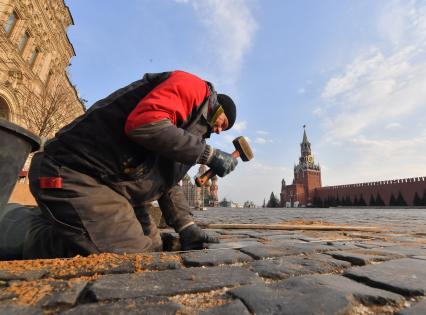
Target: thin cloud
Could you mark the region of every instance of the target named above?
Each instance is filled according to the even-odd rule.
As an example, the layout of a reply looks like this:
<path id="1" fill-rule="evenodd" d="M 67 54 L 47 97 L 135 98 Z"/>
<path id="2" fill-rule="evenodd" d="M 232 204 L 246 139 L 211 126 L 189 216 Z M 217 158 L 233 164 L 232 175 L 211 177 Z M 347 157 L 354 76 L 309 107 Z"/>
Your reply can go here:
<path id="1" fill-rule="evenodd" d="M 323 103 L 313 111 L 327 131 L 323 140 L 330 150 L 339 150 L 339 155 L 330 156 L 326 163 L 336 165 L 327 169 L 322 165 L 323 170 L 327 170 L 326 184 L 340 184 L 363 181 L 379 180 L 423 175 L 426 171 L 426 158 L 422 153 L 426 151 L 426 136 L 421 119 L 425 114 L 426 94 L 426 23 L 426 3 L 418 1 L 394 1 L 386 3 L 378 17 L 376 34 L 381 40 L 367 47 L 358 49 L 359 53 L 343 68 L 329 79 L 324 86 L 321 96 Z M 336 167 L 344 159 L 348 159 L 345 163 L 346 168 Z"/>
<path id="2" fill-rule="evenodd" d="M 396 122 L 390 122 L 392 123 L 388 123 L 385 127 L 385 129 L 398 129 L 402 127 L 402 125 L 400 123 Z"/>
<path id="3" fill-rule="evenodd" d="M 400 20 L 397 24 L 402 35 L 398 36 L 398 40 L 390 36 L 388 32 L 380 33 L 384 37 L 388 36 L 388 41 L 394 45 L 391 49 L 386 49 L 375 47 L 366 50 L 347 65 L 343 72 L 329 79 L 322 93 L 322 97 L 328 105 L 320 113 L 324 118 L 324 123 L 327 128 L 329 139 L 344 138 L 352 137 L 368 131 L 368 128 L 374 128 L 377 124 L 412 115 L 426 104 L 426 63 L 425 59 L 426 39 L 426 6 L 416 6 L 415 1 L 410 4 L 402 3 L 393 4 L 383 15 L 399 13 Z M 387 17 L 381 17 L 380 23 L 385 20 L 392 20 Z M 382 30 L 381 26 L 377 29 Z"/>
<path id="4" fill-rule="evenodd" d="M 255 139 L 255 143 L 258 144 L 263 144 L 272 143 L 273 141 L 273 140 L 262 137 L 258 137 Z"/>
<path id="5" fill-rule="evenodd" d="M 247 127 L 247 123 L 246 121 L 242 121 L 240 122 L 236 122 L 232 128 L 235 131 L 242 131 L 246 129 Z"/>
<path id="6" fill-rule="evenodd" d="M 256 133 L 260 135 L 268 135 L 269 133 L 269 132 L 262 130 L 257 130 Z"/>
<path id="7" fill-rule="evenodd" d="M 238 78 L 245 56 L 251 47 L 256 32 L 258 28 L 257 24 L 246 1 L 240 0 L 227 1 L 217 0 L 193 0 L 183 1 L 181 0 L 176 3 L 191 4 L 200 20 L 206 31 L 205 42 L 207 46 L 206 54 L 213 53 L 212 60 L 217 60 L 217 64 L 212 68 L 220 69 L 221 73 L 219 74 L 225 83 L 232 84 Z"/>

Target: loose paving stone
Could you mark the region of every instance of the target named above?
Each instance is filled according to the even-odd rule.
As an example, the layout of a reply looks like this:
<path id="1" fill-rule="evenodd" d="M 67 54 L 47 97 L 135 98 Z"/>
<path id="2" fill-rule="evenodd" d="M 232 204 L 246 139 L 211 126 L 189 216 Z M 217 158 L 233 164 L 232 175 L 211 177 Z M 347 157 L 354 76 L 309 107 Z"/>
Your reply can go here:
<path id="1" fill-rule="evenodd" d="M 298 276 L 307 274 L 339 272 L 351 266 L 349 262 L 333 259 L 332 257 L 322 254 L 315 254 L 308 256 L 288 256 L 270 260 L 262 260 L 256 261 L 251 264 L 251 269 L 263 277 L 275 279 L 286 279 L 293 276 Z"/>
<path id="2" fill-rule="evenodd" d="M 260 243 L 254 240 L 250 239 L 248 240 L 234 241 L 228 242 L 212 243 L 207 244 L 208 249 L 239 249 L 243 247 L 259 245 Z"/>
<path id="3" fill-rule="evenodd" d="M 218 250 L 210 250 L 200 251 L 182 254 L 182 258 L 185 265 L 189 267 L 208 266 L 215 266 L 223 264 L 231 264 L 241 262 L 248 262 L 254 260 L 249 256 L 236 250 L 230 249 L 220 249 Z"/>
<path id="4" fill-rule="evenodd" d="M 81 281 L 77 282 L 61 283 L 60 289 L 54 291 L 52 295 L 48 295 L 38 304 L 42 304 L 44 306 L 67 305 L 71 306 L 75 305 L 78 299 L 86 287 L 87 285 L 87 281 Z M 65 289 L 64 287 L 65 284 Z"/>
<path id="5" fill-rule="evenodd" d="M 403 309 L 396 314 L 398 315 L 422 315 L 426 314 L 426 300 L 424 300 L 422 301 L 417 303 L 408 308 Z"/>
<path id="6" fill-rule="evenodd" d="M 0 305 L 0 314 L 15 315 L 36 315 L 41 314 L 43 313 L 41 309 L 31 306 L 24 306 L 12 304 L 3 304 L 5 305 Z"/>
<path id="7" fill-rule="evenodd" d="M 95 281 L 89 291 L 90 295 L 97 300 L 124 298 L 132 298 L 150 295 L 164 295 L 169 296 L 184 293 L 193 293 L 213 290 L 228 286 L 241 285 L 260 281 L 256 274 L 244 268 L 238 267 L 211 267 L 209 268 L 197 267 L 187 269 L 162 271 L 156 272 L 150 272 L 138 274 L 107 275 Z"/>
<path id="8" fill-rule="evenodd" d="M 394 293 L 369 287 L 343 277 L 335 275 L 329 275 L 325 276 L 311 276 L 297 277 L 281 281 L 268 285 L 261 284 L 244 286 L 227 291 L 233 296 L 241 299 L 251 312 L 258 314 L 293 314 L 297 315 L 302 314 L 349 314 L 353 313 L 357 305 L 362 304 L 368 306 L 384 305 L 399 306 L 405 301 L 403 297 Z"/>
<path id="9" fill-rule="evenodd" d="M 351 278 L 373 286 L 399 293 L 408 296 L 424 295 L 426 291 L 426 261 L 415 259 L 405 258 L 373 265 L 371 265 L 360 267 L 354 267 L 345 272 L 344 275 Z"/>
<path id="10" fill-rule="evenodd" d="M 290 245 L 286 244 L 282 245 L 283 244 L 267 245 L 261 245 L 244 247 L 239 250 L 257 259 L 262 259 L 276 257 L 295 255 L 306 254 L 312 254 L 318 252 L 323 252 L 328 250 L 332 250 L 332 246 L 328 246 L 320 245 L 315 243 L 313 244 L 294 244 Z"/>
<path id="11" fill-rule="evenodd" d="M 245 305 L 238 299 L 237 299 L 232 302 L 224 305 L 208 309 L 208 310 L 202 311 L 201 310 L 200 315 L 250 315 L 250 313 L 247 309 Z"/>
<path id="12" fill-rule="evenodd" d="M 68 315 L 96 315 L 100 314 L 107 315 L 112 314 L 110 315 L 145 314 L 174 314 L 181 309 L 180 305 L 170 301 L 164 297 L 144 297 L 146 298 L 128 299 L 96 304 L 92 303 L 79 305 L 62 313 Z"/>
<path id="13" fill-rule="evenodd" d="M 373 262 L 378 262 L 390 260 L 394 259 L 403 258 L 404 256 L 397 254 L 379 251 L 371 250 L 366 250 L 356 249 L 358 250 L 345 251 L 327 252 L 326 254 L 331 256 L 337 259 L 342 260 L 348 261 L 354 265 L 358 265 L 360 266 L 369 264 Z"/>

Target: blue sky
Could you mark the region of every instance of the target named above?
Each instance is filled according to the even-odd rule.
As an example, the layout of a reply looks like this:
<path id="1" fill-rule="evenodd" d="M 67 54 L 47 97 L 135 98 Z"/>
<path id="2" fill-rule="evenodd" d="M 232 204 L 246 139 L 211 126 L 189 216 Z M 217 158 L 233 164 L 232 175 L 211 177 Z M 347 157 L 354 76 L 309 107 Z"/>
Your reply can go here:
<path id="1" fill-rule="evenodd" d="M 210 139 L 213 146 L 232 152 L 232 139 L 240 135 L 248 137 L 255 154 L 255 160 L 245 163 L 240 162 L 235 172 L 219 181 L 219 197 L 241 202 L 252 200 L 259 205 L 273 192 L 279 194 L 282 178 L 289 183 L 293 178 L 293 166 L 300 154 L 300 144 L 305 123 L 316 161 L 321 164 L 323 186 L 426 175 L 426 2 L 410 0 L 394 1 L 303 0 L 293 1 L 269 0 L 172 0 L 83 1 L 67 1 L 75 22 L 68 32 L 77 54 L 71 61 L 71 79 L 88 105 L 129 83 L 140 78 L 144 73 L 179 69 L 194 73 L 215 84 L 217 90 L 232 96 L 239 107 L 236 128 Z"/>

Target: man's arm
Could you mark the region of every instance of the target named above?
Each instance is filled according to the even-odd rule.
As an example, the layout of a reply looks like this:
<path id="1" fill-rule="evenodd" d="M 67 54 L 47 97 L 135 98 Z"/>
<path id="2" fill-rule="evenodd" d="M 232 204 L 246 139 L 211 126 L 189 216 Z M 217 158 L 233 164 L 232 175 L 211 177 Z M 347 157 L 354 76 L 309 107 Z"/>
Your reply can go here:
<path id="1" fill-rule="evenodd" d="M 185 164 L 203 163 L 203 155 L 209 155 L 210 151 L 204 142 L 201 137 L 193 135 L 179 127 L 190 119 L 192 114 L 196 112 L 198 108 L 210 94 L 210 90 L 206 82 L 191 74 L 180 71 L 174 71 L 167 80 L 161 83 L 156 87 L 141 100 L 130 114 L 127 119 L 125 127 L 125 132 L 132 140 L 146 148 L 161 155 Z"/>
<path id="2" fill-rule="evenodd" d="M 168 119 L 165 119 L 160 121 L 146 124 L 132 130 L 128 135 L 131 139 L 145 148 L 158 154 L 182 163 L 190 165 L 197 163 L 204 165 L 211 154 L 211 148 L 203 141 L 201 137 L 192 134 L 183 129 L 177 127 L 171 123 Z"/>

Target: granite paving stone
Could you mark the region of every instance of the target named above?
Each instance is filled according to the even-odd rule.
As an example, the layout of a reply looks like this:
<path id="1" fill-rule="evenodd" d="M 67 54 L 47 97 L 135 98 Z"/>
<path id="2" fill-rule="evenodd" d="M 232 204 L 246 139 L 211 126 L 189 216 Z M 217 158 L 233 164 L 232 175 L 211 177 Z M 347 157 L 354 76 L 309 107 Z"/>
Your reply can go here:
<path id="1" fill-rule="evenodd" d="M 290 245 L 286 244 L 262 245 L 250 246 L 241 248 L 240 250 L 245 253 L 257 259 L 262 259 L 275 257 L 295 255 L 306 254 L 312 254 L 318 252 L 322 252 L 333 249 L 332 246 L 326 246 L 314 243 L 312 244 L 294 244 Z"/>
<path id="2" fill-rule="evenodd" d="M 400 254 L 401 255 L 410 256 L 426 256 L 426 249 L 417 247 L 399 246 L 388 246 L 390 247 L 383 248 L 383 251 Z"/>
<path id="3" fill-rule="evenodd" d="M 334 250 L 348 250 L 360 248 L 355 245 L 355 244 L 350 242 L 332 241 L 327 241 L 325 244 L 325 245 L 332 246 Z"/>
<path id="4" fill-rule="evenodd" d="M 364 243 L 355 243 L 355 246 L 366 249 L 373 249 L 380 248 L 380 246 L 374 244 Z"/>
<path id="5" fill-rule="evenodd" d="M 426 299 L 414 304 L 412 304 L 409 308 L 405 308 L 401 310 L 396 314 L 399 315 L 425 315 L 426 313 Z"/>
<path id="6" fill-rule="evenodd" d="M 145 270 L 153 270 L 157 271 L 170 270 L 178 269 L 182 268 L 181 257 L 173 253 L 151 253 L 150 256 L 145 259 L 142 259 L 140 267 Z"/>
<path id="7" fill-rule="evenodd" d="M 208 309 L 199 313 L 201 315 L 250 315 L 250 313 L 244 304 L 238 299 L 236 299 L 230 303 L 216 307 Z"/>
<path id="8" fill-rule="evenodd" d="M 3 290 L 1 290 L 0 293 L 0 301 L 8 300 L 13 298 L 17 297 L 16 293 Z"/>
<path id="9" fill-rule="evenodd" d="M 318 238 L 303 236 L 299 236 L 301 237 L 296 237 L 300 240 L 307 242 L 314 242 L 316 241 L 317 242 L 322 240 Z"/>
<path id="10" fill-rule="evenodd" d="M 42 309 L 32 306 L 27 306 L 12 304 L 2 304 L 4 305 L 0 305 L 0 314 L 15 315 L 38 315 L 43 313 Z"/>
<path id="11" fill-rule="evenodd" d="M 300 240 L 295 236 L 291 234 L 278 234 L 274 235 L 270 235 L 264 236 L 261 238 L 272 240 L 292 240 L 295 242 L 299 242 L 300 244 Z"/>
<path id="12" fill-rule="evenodd" d="M 377 241 L 371 241 L 366 244 L 368 244 L 378 247 L 385 247 L 398 246 L 401 244 L 397 243 L 389 242 L 385 241 L 381 241 L 375 240 Z"/>
<path id="13" fill-rule="evenodd" d="M 260 280 L 255 273 L 244 268 L 238 267 L 212 267 L 208 268 L 198 267 L 176 270 L 171 270 L 155 272 L 150 272 L 138 274 L 107 275 L 95 281 L 89 291 L 90 295 L 99 300 L 122 298 L 131 298 L 149 295 L 165 295 L 169 296 L 184 293 L 191 293 L 208 291 L 228 286 L 241 285 L 255 282 Z"/>
<path id="14" fill-rule="evenodd" d="M 404 256 L 395 253 L 391 253 L 382 251 L 372 250 L 367 250 L 355 249 L 357 250 L 339 251 L 334 251 L 325 253 L 337 259 L 342 260 L 348 261 L 354 265 L 358 265 L 360 266 L 369 264 L 373 262 L 378 262 L 390 260 L 394 259 L 403 258 Z"/>
<path id="15" fill-rule="evenodd" d="M 426 292 L 426 261 L 417 259 L 406 258 L 385 262 L 378 264 L 359 267 L 354 267 L 346 271 L 344 275 L 351 278 L 369 285 L 392 291 L 408 296 L 424 295 Z"/>
<path id="16" fill-rule="evenodd" d="M 251 269 L 263 277 L 275 279 L 285 279 L 294 276 L 298 276 L 307 274 L 324 273 L 340 272 L 346 268 L 350 268 L 351 264 L 345 261 L 333 259 L 332 257 L 322 254 L 313 254 L 315 255 L 303 256 L 288 256 L 270 260 L 259 260 L 250 264 Z"/>
<path id="17" fill-rule="evenodd" d="M 251 231 L 246 234 L 250 236 L 250 237 L 257 238 L 268 238 L 271 236 L 290 236 L 295 234 L 295 232 L 293 231 L 288 231 L 284 230 L 276 231 L 270 230 L 268 231 Z"/>
<path id="18" fill-rule="evenodd" d="M 161 315 L 176 314 L 181 309 L 180 305 L 170 301 L 164 297 L 143 297 L 145 298 L 128 299 L 120 300 L 112 302 L 83 304 L 77 306 L 60 314 L 69 315 L 99 315 L 97 314 L 107 315 L 148 314 L 163 314 Z"/>
<path id="19" fill-rule="evenodd" d="M 394 293 L 378 289 L 372 288 L 343 277 L 335 275 L 309 276 L 297 277 L 284 280 L 268 285 L 260 284 L 249 285 L 230 290 L 229 294 L 242 300 L 249 310 L 257 315 L 266 314 L 293 314 L 297 315 L 302 314 L 306 315 L 315 314 L 351 314 L 355 313 L 355 308 L 360 304 L 367 306 L 381 306 L 385 305 L 396 306 L 402 305 L 405 301 L 403 297 Z"/>
<path id="20" fill-rule="evenodd" d="M 84 276 L 91 276 L 97 274 L 110 274 L 131 273 L 135 272 L 135 267 L 132 261 L 115 259 L 115 260 L 105 264 L 100 264 L 92 268 L 88 268 L 84 265 L 76 267 L 72 269 L 67 268 L 59 269 L 56 268 L 49 271 L 43 278 L 50 277 L 57 279 L 65 279 L 76 278 Z"/>
<path id="21" fill-rule="evenodd" d="M 249 256 L 234 249 L 221 249 L 217 250 L 209 250 L 199 251 L 182 254 L 183 263 L 187 266 L 191 267 L 204 266 L 215 266 L 225 264 L 230 264 L 242 262 L 248 262 L 254 260 Z"/>
<path id="22" fill-rule="evenodd" d="M 87 286 L 88 281 L 79 281 L 77 282 L 61 283 L 58 285 L 52 284 L 52 286 L 57 287 L 51 295 L 46 295 L 46 297 L 41 300 L 39 304 L 46 306 L 67 305 L 71 306 L 75 305 L 78 299 Z"/>
<path id="23" fill-rule="evenodd" d="M 426 260 L 426 256 L 413 256 L 410 258 L 417 259 Z"/>
<path id="24" fill-rule="evenodd" d="M 237 249 L 249 246 L 255 246 L 261 244 L 255 240 L 251 239 L 247 239 L 249 240 L 232 241 L 228 242 L 212 243 L 207 244 L 208 249 Z"/>
<path id="25" fill-rule="evenodd" d="M 236 235 L 236 236 L 240 235 L 249 236 L 252 231 L 250 230 L 236 229 L 234 230 L 230 229 L 226 229 L 228 230 L 223 230 L 220 232 L 219 233 L 223 235 Z"/>
<path id="26" fill-rule="evenodd" d="M 46 270 L 34 270 L 16 271 L 4 270 L 0 270 L 0 280 L 6 281 L 17 280 L 23 280 L 28 281 L 37 280 L 42 278 L 46 276 L 49 272 Z"/>

